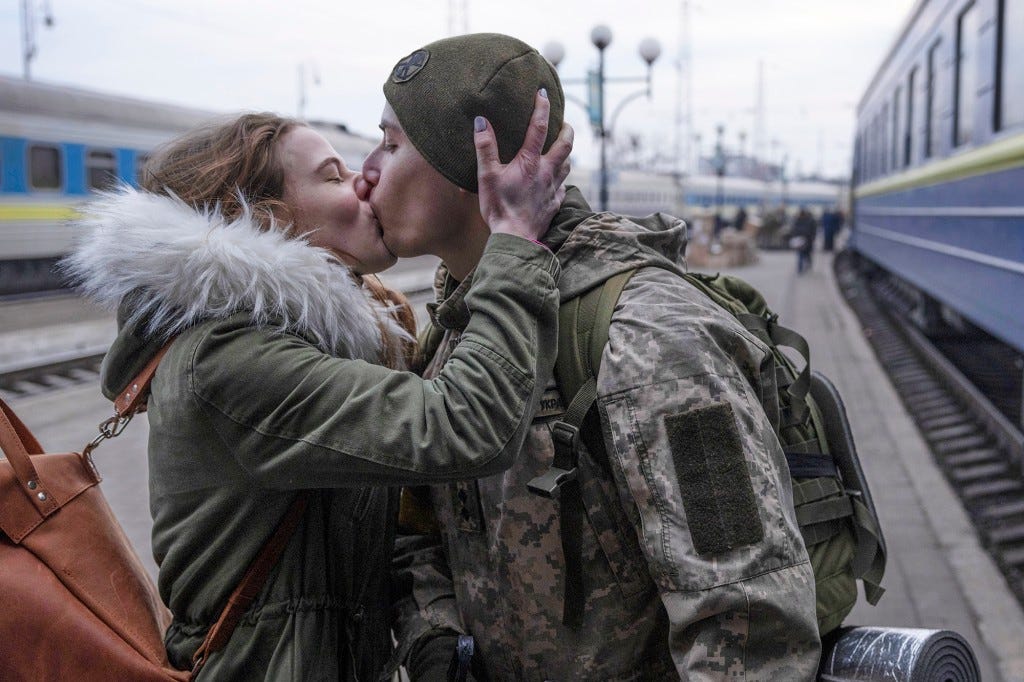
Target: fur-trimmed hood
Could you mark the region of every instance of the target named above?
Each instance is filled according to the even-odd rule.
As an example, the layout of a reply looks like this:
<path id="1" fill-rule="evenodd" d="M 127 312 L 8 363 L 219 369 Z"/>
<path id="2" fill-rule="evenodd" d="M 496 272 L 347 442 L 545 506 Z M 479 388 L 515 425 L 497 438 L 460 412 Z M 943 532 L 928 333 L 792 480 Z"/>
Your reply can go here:
<path id="1" fill-rule="evenodd" d="M 325 353 L 377 362 L 382 358 L 381 320 L 387 333 L 399 338 L 410 338 L 342 263 L 327 250 L 310 245 L 305 239 L 287 236 L 282 229 L 262 229 L 247 208 L 239 218 L 229 222 L 214 208 L 199 212 L 179 199 L 122 187 L 87 204 L 76 226 L 82 235 L 73 253 L 62 261 L 62 268 L 89 298 L 115 308 L 131 293 L 133 306 L 124 322 L 125 327 L 143 324 L 146 335 L 166 339 L 206 319 L 220 319 L 248 310 L 254 325 L 269 326 L 308 337 Z"/>

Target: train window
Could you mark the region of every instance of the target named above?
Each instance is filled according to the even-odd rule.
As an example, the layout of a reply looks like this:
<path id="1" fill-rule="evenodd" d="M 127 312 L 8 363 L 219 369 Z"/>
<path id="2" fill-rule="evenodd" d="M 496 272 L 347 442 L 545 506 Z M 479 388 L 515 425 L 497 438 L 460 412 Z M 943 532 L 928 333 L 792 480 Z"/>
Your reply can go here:
<path id="1" fill-rule="evenodd" d="M 877 175 L 878 163 L 878 135 L 877 114 L 868 124 L 866 131 L 866 174 L 869 179 L 873 178 Z"/>
<path id="2" fill-rule="evenodd" d="M 1019 87 L 1020 79 L 1024 73 L 1024 0 L 1001 0 L 999 10 L 999 40 L 997 85 L 996 130 L 1024 123 L 1024 88 Z"/>
<path id="3" fill-rule="evenodd" d="M 889 123 L 889 104 L 887 101 L 883 106 L 880 122 L 881 122 L 880 137 L 882 141 L 881 148 L 884 153 L 885 147 L 885 141 L 888 137 Z M 883 153 L 881 163 L 883 173 L 890 170 L 888 154 Z"/>
<path id="4" fill-rule="evenodd" d="M 871 167 L 870 169 L 871 160 L 870 156 L 872 127 L 869 122 L 864 126 L 863 135 L 861 156 L 862 168 L 862 180 L 869 181 L 871 177 Z"/>
<path id="5" fill-rule="evenodd" d="M 57 147 L 48 145 L 31 145 L 29 149 L 29 169 L 31 185 L 34 189 L 60 189 L 62 185 L 61 153 Z"/>
<path id="6" fill-rule="evenodd" d="M 937 131 L 939 126 L 938 109 L 936 105 L 936 95 L 938 80 L 939 54 L 940 41 L 936 41 L 928 51 L 927 62 L 927 80 L 926 84 L 924 121 L 925 127 L 923 154 L 926 158 L 934 156 L 937 151 Z"/>
<path id="7" fill-rule="evenodd" d="M 862 166 L 863 162 L 862 143 L 862 133 L 856 135 L 853 152 L 853 173 L 852 173 L 854 184 L 859 184 L 863 183 L 863 177 Z"/>
<path id="8" fill-rule="evenodd" d="M 972 4 L 959 15 L 957 26 L 957 59 L 956 64 L 954 146 L 959 146 L 970 142 L 972 138 L 977 85 L 978 11 L 976 5 Z"/>
<path id="9" fill-rule="evenodd" d="M 885 165 L 884 161 L 885 157 L 884 127 L 880 112 L 875 121 L 876 154 L 875 165 L 875 175 L 880 176 L 885 175 Z"/>
<path id="10" fill-rule="evenodd" d="M 89 150 L 86 157 L 86 171 L 89 189 L 102 190 L 112 187 L 117 181 L 117 165 L 114 152 L 106 150 Z"/>
<path id="11" fill-rule="evenodd" d="M 872 165 L 871 175 L 875 177 L 882 175 L 884 167 L 882 160 L 882 155 L 885 145 L 881 144 L 882 124 L 881 114 L 873 118 L 875 122 L 871 124 L 871 137 L 874 141 L 874 149 L 871 153 Z"/>
<path id="12" fill-rule="evenodd" d="M 915 114 L 915 108 L 914 103 L 916 92 L 916 83 L 917 69 L 916 67 L 910 71 L 908 78 L 906 105 L 906 124 L 904 132 L 903 149 L 903 165 L 907 166 L 911 164 L 914 154 Z"/>
<path id="13" fill-rule="evenodd" d="M 893 110 L 891 152 L 891 156 L 890 167 L 894 169 L 898 167 L 900 158 L 899 153 L 902 136 L 902 125 L 903 121 L 901 113 L 902 88 L 897 86 L 893 100 Z"/>

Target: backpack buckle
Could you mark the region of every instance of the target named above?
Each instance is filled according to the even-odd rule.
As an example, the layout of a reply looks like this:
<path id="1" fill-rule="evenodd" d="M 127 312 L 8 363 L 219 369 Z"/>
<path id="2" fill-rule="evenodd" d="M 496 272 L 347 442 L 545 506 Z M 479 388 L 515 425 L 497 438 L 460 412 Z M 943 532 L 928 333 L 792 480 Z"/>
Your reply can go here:
<path id="1" fill-rule="evenodd" d="M 577 470 L 576 465 L 579 443 L 579 429 L 562 421 L 557 421 L 552 424 L 551 433 L 555 451 L 552 465 L 546 473 L 529 481 L 527 487 L 533 493 L 549 499 L 559 498 L 561 486 L 577 479 Z"/>
<path id="2" fill-rule="evenodd" d="M 559 498 L 562 486 L 577 479 L 577 471 L 576 467 L 566 470 L 552 465 L 547 472 L 535 478 L 528 482 L 527 486 L 531 493 L 536 494 L 549 499 L 555 499 Z"/>
<path id="3" fill-rule="evenodd" d="M 563 421 L 557 421 L 552 424 L 552 429 L 551 433 L 555 448 L 555 459 L 564 462 L 575 462 L 578 453 L 579 433 L 579 429 Z"/>

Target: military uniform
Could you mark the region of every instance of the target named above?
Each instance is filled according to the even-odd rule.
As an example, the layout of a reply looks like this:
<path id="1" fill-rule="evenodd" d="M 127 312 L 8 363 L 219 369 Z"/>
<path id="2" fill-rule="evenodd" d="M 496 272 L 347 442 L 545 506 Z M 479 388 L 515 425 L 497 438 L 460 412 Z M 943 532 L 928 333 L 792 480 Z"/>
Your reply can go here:
<path id="1" fill-rule="evenodd" d="M 777 395 L 769 350 L 681 277 L 686 226 L 661 214 L 641 220 L 591 212 L 577 191 L 571 190 L 546 239 L 563 268 L 559 288 L 563 300 L 576 296 L 617 272 L 640 267 L 619 298 L 598 377 L 599 428 L 607 457 L 580 448 L 579 477 L 586 518 L 582 532 L 584 591 L 582 626 L 574 629 L 562 624 L 565 577 L 558 502 L 529 493 L 526 482 L 548 470 L 554 454 L 551 426 L 565 407 L 553 383 L 545 393 L 525 446 L 508 472 L 407 494 L 406 502 L 429 500 L 439 531 L 400 537 L 395 565 L 403 591 L 397 598 L 396 625 L 401 655 L 414 652 L 428 638 L 464 631 L 476 637 L 476 674 L 494 680 L 644 680 L 683 679 L 812 680 L 819 657 L 813 575 L 795 518 L 785 457 L 760 400 Z M 435 375 L 458 346 L 467 318 L 463 297 L 469 282 L 454 283 L 441 266 L 427 376 Z"/>

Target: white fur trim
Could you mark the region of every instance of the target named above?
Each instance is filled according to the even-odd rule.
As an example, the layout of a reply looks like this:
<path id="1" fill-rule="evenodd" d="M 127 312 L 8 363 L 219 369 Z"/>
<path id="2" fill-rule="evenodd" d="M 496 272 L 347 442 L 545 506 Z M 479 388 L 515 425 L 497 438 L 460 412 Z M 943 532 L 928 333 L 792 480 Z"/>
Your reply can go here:
<path id="1" fill-rule="evenodd" d="M 391 336 L 409 338 L 393 318 L 353 278 L 349 270 L 327 250 L 310 245 L 305 239 L 289 237 L 280 229 L 262 230 L 247 207 L 239 218 L 229 222 L 215 209 L 197 211 L 179 199 L 125 188 L 106 194 L 88 204 L 76 226 L 82 233 L 76 249 L 61 264 L 87 295 L 105 305 L 116 306 L 126 294 L 143 287 L 147 293 L 140 308 L 132 312 L 131 322 L 148 316 L 147 332 L 171 336 L 203 320 L 249 311 L 254 325 L 270 325 L 311 337 L 320 349 L 330 354 L 380 362 L 382 345 L 378 320 L 384 319 Z"/>

